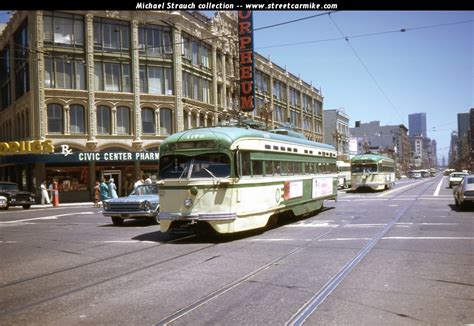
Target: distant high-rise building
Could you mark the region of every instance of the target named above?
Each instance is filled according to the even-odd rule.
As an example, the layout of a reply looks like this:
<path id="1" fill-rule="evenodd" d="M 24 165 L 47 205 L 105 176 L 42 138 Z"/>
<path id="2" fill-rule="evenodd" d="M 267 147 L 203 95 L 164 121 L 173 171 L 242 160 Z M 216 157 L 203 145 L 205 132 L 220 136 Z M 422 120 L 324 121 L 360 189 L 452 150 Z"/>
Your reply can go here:
<path id="1" fill-rule="evenodd" d="M 415 113 L 413 114 L 409 114 L 409 135 L 411 136 L 422 135 L 426 139 L 427 135 L 426 113 Z"/>

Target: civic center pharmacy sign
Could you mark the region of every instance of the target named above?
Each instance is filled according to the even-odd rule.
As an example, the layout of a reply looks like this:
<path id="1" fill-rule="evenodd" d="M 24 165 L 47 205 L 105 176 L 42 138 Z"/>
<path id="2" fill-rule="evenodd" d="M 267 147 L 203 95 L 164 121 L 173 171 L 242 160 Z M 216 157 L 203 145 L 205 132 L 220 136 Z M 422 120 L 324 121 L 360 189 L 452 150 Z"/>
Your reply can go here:
<path id="1" fill-rule="evenodd" d="M 139 161 L 148 160 L 159 160 L 159 152 L 133 152 L 135 153 L 127 152 L 80 152 L 76 154 L 79 161 L 132 161 L 141 160 Z"/>

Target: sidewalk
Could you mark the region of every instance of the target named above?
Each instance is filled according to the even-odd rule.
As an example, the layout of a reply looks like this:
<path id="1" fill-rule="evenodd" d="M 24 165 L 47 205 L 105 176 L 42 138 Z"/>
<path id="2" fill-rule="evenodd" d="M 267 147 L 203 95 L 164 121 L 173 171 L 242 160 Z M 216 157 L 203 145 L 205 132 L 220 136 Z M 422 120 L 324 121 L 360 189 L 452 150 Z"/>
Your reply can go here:
<path id="1" fill-rule="evenodd" d="M 92 202 L 79 202 L 77 203 L 60 203 L 58 207 L 58 208 L 71 207 L 78 207 L 83 206 L 87 207 L 94 208 L 94 203 Z M 43 205 L 39 204 L 34 204 L 36 205 L 31 205 L 32 210 L 33 209 L 42 208 L 54 208 L 52 204 L 47 204 Z"/>

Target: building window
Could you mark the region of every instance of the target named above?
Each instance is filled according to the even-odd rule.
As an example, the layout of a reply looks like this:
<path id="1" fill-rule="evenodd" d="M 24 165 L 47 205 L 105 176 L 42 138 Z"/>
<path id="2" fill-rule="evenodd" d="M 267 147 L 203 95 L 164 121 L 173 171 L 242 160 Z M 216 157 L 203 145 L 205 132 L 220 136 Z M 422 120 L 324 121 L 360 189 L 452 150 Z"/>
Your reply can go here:
<path id="1" fill-rule="evenodd" d="M 273 86 L 273 97 L 277 100 L 282 101 L 286 101 L 287 97 L 286 84 L 285 84 L 278 80 L 274 79 Z"/>
<path id="2" fill-rule="evenodd" d="M 211 104 L 212 99 L 211 80 L 197 76 L 187 72 L 183 72 L 183 96 Z"/>
<path id="3" fill-rule="evenodd" d="M 256 90 L 258 92 L 262 93 L 269 94 L 270 77 L 266 74 L 262 72 L 261 71 L 255 70 Z"/>
<path id="4" fill-rule="evenodd" d="M 85 65 L 83 60 L 71 60 L 65 57 L 53 58 L 49 57 L 45 57 L 45 87 L 48 88 L 77 89 L 85 89 Z"/>
<path id="5" fill-rule="evenodd" d="M 10 76 L 11 70 L 9 45 L 7 44 L 4 49 L 0 51 L 0 89 L 1 87 L 0 96 L 0 111 L 11 105 L 12 100 L 11 97 L 11 81 Z"/>
<path id="6" fill-rule="evenodd" d="M 299 128 L 301 126 L 300 121 L 300 116 L 299 112 L 292 110 L 290 112 L 290 121 L 294 126 Z"/>
<path id="7" fill-rule="evenodd" d="M 29 48 L 28 33 L 27 22 L 26 20 L 14 34 L 15 48 L 14 58 L 15 60 L 15 72 L 16 82 L 15 86 L 16 94 L 16 99 L 20 98 L 24 94 L 29 91 Z"/>
<path id="8" fill-rule="evenodd" d="M 110 108 L 106 106 L 98 106 L 97 109 L 97 133 L 100 134 L 110 134 L 111 129 Z"/>
<path id="9" fill-rule="evenodd" d="M 58 104 L 48 104 L 47 106 L 48 128 L 48 132 L 51 133 L 63 133 L 64 128 L 63 127 L 63 109 L 62 105 Z"/>
<path id="10" fill-rule="evenodd" d="M 85 132 L 85 125 L 84 120 L 85 122 L 84 113 L 84 106 L 75 104 L 70 106 L 69 114 L 70 116 L 70 131 L 71 133 L 82 134 Z"/>
<path id="11" fill-rule="evenodd" d="M 131 87 L 130 64 L 125 64 L 113 63 L 109 62 L 95 61 L 95 90 L 98 91 L 121 92 L 131 92 Z"/>
<path id="12" fill-rule="evenodd" d="M 187 35 L 182 35 L 182 55 L 186 62 L 190 63 L 201 68 L 210 69 L 211 67 L 210 53 L 211 53 L 210 49 L 208 45 L 193 38 Z"/>
<path id="13" fill-rule="evenodd" d="M 163 108 L 161 109 L 160 110 L 160 134 L 163 135 L 168 135 L 172 133 L 173 120 L 172 109 Z"/>
<path id="14" fill-rule="evenodd" d="M 163 67 L 144 65 L 140 65 L 140 92 L 145 93 L 163 95 L 173 95 L 173 82 L 172 71 L 170 67 Z"/>
<path id="15" fill-rule="evenodd" d="M 138 31 L 139 35 L 139 47 L 141 54 L 146 53 L 147 56 L 158 56 L 164 53 L 168 54 L 172 54 L 171 37 L 171 31 L 169 27 L 148 25 L 143 25 L 145 26 L 140 26 Z"/>
<path id="16" fill-rule="evenodd" d="M 65 13 L 51 12 L 45 11 L 43 17 L 44 30 L 43 34 L 45 43 L 52 43 L 72 46 L 76 46 L 78 45 L 83 46 L 84 42 L 84 19 L 82 15 L 78 15 Z"/>
<path id="17" fill-rule="evenodd" d="M 96 17 L 94 20 L 94 46 L 96 50 L 109 51 L 128 51 L 130 47 L 130 30 L 129 23 L 124 21 L 107 19 L 103 18 Z"/>
<path id="18" fill-rule="evenodd" d="M 155 117 L 154 110 L 150 108 L 143 108 L 141 112 L 142 122 L 142 132 L 145 133 L 152 133 L 154 134 L 156 129 L 155 126 Z"/>
<path id="19" fill-rule="evenodd" d="M 130 134 L 130 109 L 127 107 L 120 106 L 122 107 L 117 107 L 117 134 Z"/>
<path id="20" fill-rule="evenodd" d="M 290 100 L 289 98 L 290 105 L 295 107 L 300 106 L 300 93 L 299 91 L 295 89 L 290 87 Z"/>
<path id="21" fill-rule="evenodd" d="M 282 106 L 274 104 L 274 117 L 275 121 L 282 122 L 284 122 L 285 121 L 284 116 L 285 109 Z"/>

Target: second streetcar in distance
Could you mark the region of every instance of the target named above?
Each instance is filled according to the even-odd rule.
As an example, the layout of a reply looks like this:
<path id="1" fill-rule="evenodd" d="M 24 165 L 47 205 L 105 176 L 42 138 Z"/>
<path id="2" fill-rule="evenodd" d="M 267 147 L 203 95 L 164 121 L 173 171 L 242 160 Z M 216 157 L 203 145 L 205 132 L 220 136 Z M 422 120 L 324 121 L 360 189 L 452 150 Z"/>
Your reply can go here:
<path id="1" fill-rule="evenodd" d="M 160 198 L 161 204 L 159 218 L 162 232 L 167 232 L 184 227 L 191 227 L 199 231 L 209 226 L 218 233 L 231 233 L 260 228 L 274 224 L 279 213 L 290 212 L 297 216 L 320 209 L 324 200 L 337 199 L 336 152 L 332 146 L 307 140 L 304 136 L 288 130 L 281 129 L 270 132 L 243 127 L 228 127 L 199 128 L 180 132 L 168 137 L 160 147 Z"/>
<path id="2" fill-rule="evenodd" d="M 351 189 L 356 190 L 360 188 L 368 188 L 374 190 L 384 190 L 393 187 L 395 183 L 395 164 L 394 160 L 384 156 L 375 154 L 363 154 L 354 156 L 351 160 Z"/>

